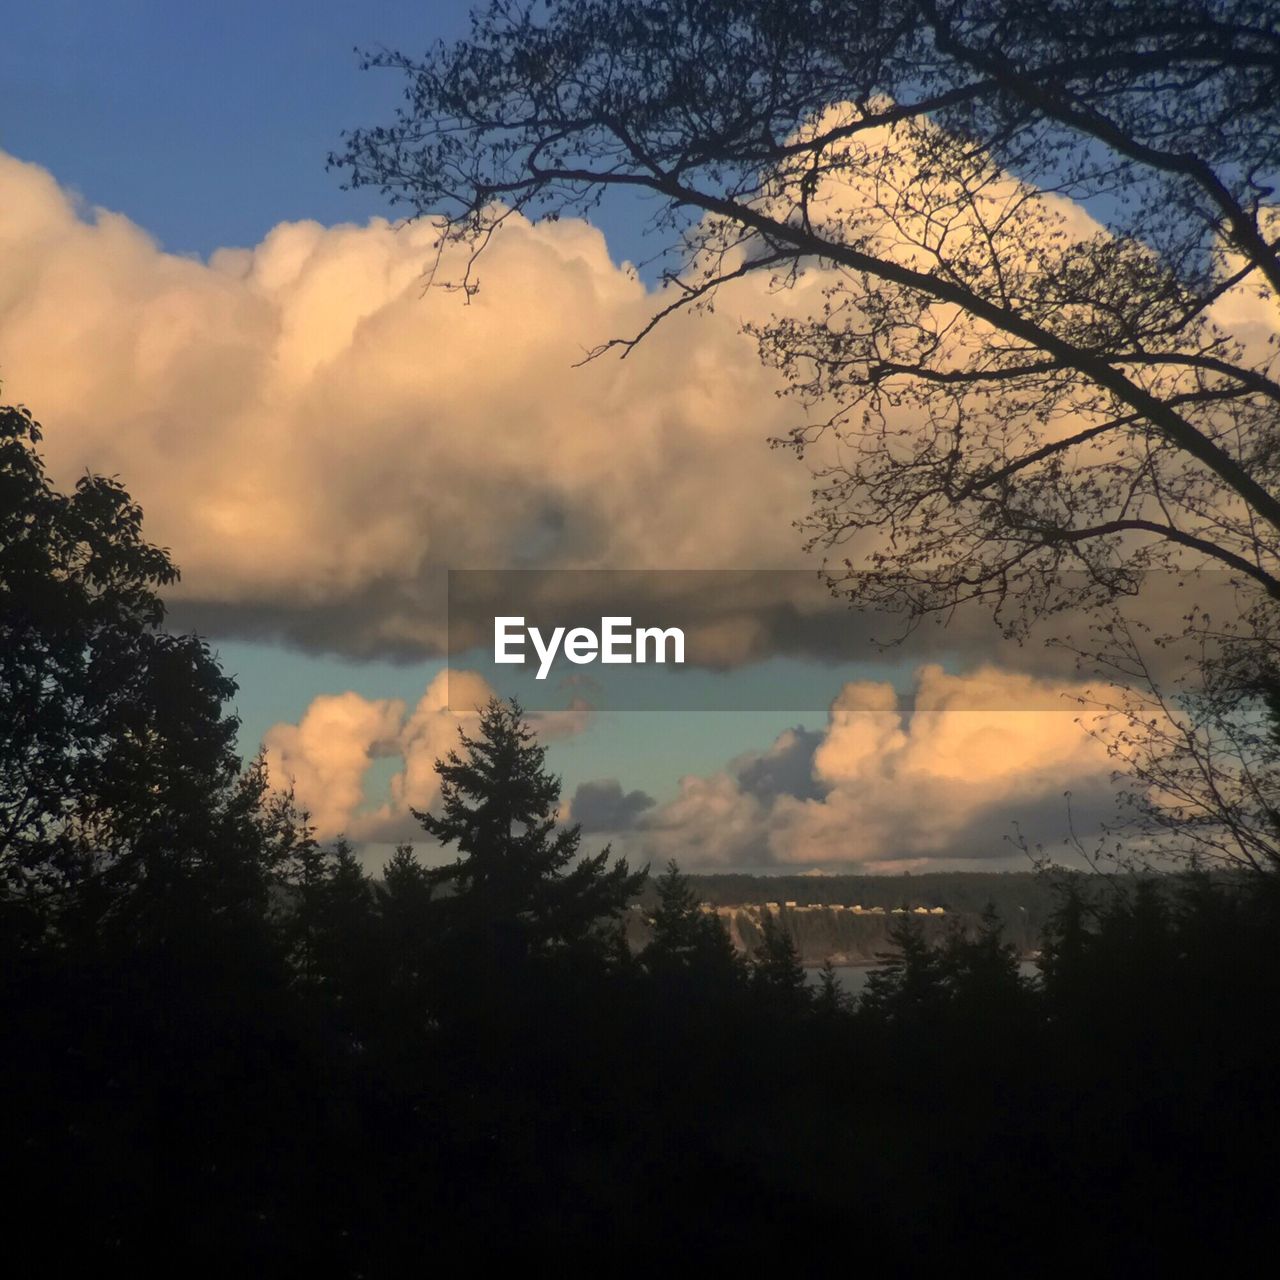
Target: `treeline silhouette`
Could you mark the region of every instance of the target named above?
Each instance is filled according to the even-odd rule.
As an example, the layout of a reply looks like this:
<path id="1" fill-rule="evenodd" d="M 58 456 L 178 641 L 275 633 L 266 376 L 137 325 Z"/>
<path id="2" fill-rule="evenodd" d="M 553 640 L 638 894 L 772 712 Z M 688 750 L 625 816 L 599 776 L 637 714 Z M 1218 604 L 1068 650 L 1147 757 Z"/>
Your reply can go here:
<path id="1" fill-rule="evenodd" d="M 493 701 L 439 768 L 443 800 L 419 821 L 456 859 L 430 868 L 404 845 L 373 880 L 348 843 L 319 844 L 289 796 L 270 791 L 261 761 L 240 768 L 225 704 L 233 688 L 202 641 L 163 633 L 157 589 L 175 576 L 166 554 L 141 541 L 141 514 L 117 483 L 90 476 L 62 495 L 45 480 L 29 414 L 0 410 L 0 823 L 4 1202 L 21 1269 L 61 1274 L 74 1262 L 170 1274 L 402 1275 L 457 1256 L 574 1259 L 594 1252 L 602 1269 L 661 1271 L 734 1258 L 823 1257 L 852 1265 L 891 1250 L 906 1271 L 963 1257 L 1030 1271 L 1069 1260 L 1109 1269 L 1260 1246 L 1273 1225 L 1280 885 L 1267 875 L 1235 882 L 1193 871 L 1175 881 L 1068 876 L 1056 883 L 1037 979 L 1024 979 L 996 912 L 930 946 L 916 917 L 895 917 L 889 951 L 855 1007 L 830 968 L 811 986 L 787 931 L 768 914 L 754 955 L 742 956 L 674 863 L 655 881 L 650 942 L 633 955 L 621 924 L 644 879 L 606 851 L 583 856 L 577 830 L 558 825 L 559 786 L 517 705 Z"/>

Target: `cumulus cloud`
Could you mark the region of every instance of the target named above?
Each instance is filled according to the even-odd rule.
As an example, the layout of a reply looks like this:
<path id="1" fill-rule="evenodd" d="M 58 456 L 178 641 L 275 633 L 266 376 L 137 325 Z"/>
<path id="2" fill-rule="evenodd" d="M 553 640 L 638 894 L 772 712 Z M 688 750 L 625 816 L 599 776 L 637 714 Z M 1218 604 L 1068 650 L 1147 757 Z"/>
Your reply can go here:
<path id="1" fill-rule="evenodd" d="M 602 234 L 579 220 L 537 225 L 513 218 L 483 259 L 482 289 L 471 299 L 423 288 L 436 234 L 432 225 L 282 223 L 254 248 L 219 250 L 207 263 L 166 253 L 144 231 L 117 213 L 84 209 L 43 169 L 0 154 L 0 358 L 6 397 L 28 403 L 46 426 L 45 450 L 53 476 L 67 484 L 87 468 L 121 476 L 145 509 L 149 536 L 170 548 L 184 572 L 174 615 L 213 634 L 277 635 L 298 644 L 362 654 L 420 655 L 444 650 L 444 570 L 449 567 L 802 565 L 789 519 L 807 500 L 809 476 L 766 447 L 789 415 L 773 394 L 777 384 L 731 316 L 678 320 L 655 335 L 643 358 L 571 368 L 600 337 L 634 329 L 648 316 L 654 299 L 630 270 L 611 262 Z M 762 493 L 769 493 L 778 520 L 760 519 Z M 706 476 L 716 476 L 716 500 L 707 501 Z"/>
<path id="2" fill-rule="evenodd" d="M 353 691 L 315 696 L 297 723 L 277 723 L 265 735 L 264 746 L 271 785 L 281 789 L 292 788 L 297 804 L 308 811 L 320 839 L 343 833 L 356 840 L 386 842 L 412 838 L 422 833 L 410 810 L 430 810 L 440 797 L 434 762 L 459 746 L 459 733 L 477 734 L 480 710 L 494 691 L 477 673 L 456 670 L 438 673 L 411 711 L 401 699 L 368 699 Z M 543 742 L 580 733 L 590 721 L 590 708 L 577 701 L 565 710 L 530 715 L 530 724 Z M 386 799 L 371 805 L 366 782 L 375 759 L 396 758 L 400 763 L 390 780 Z"/>
<path id="3" fill-rule="evenodd" d="M 277 724 L 268 731 L 264 743 L 270 779 L 279 788 L 291 786 L 300 805 L 308 810 L 319 834 L 328 835 L 342 831 L 363 800 L 365 777 L 375 757 L 394 751 L 403 726 L 404 704 L 400 699 L 369 700 L 351 691 L 314 698 L 298 724 Z"/>
<path id="4" fill-rule="evenodd" d="M 631 829 L 639 815 L 654 806 L 655 800 L 644 791 L 634 790 L 626 793 L 616 779 L 603 779 L 584 782 L 578 786 L 571 801 L 569 820 L 580 825 L 584 833 L 603 831 L 617 832 Z"/>
<path id="5" fill-rule="evenodd" d="M 926 860 L 989 860 L 1007 856 L 1014 824 L 1032 841 L 1059 842 L 1067 836 L 1067 791 L 1073 792 L 1072 819 L 1086 830 L 1113 808 L 1112 760 L 1105 744 L 1113 727 L 1107 719 L 1090 718 L 1080 703 L 1091 691 L 987 667 L 958 676 L 931 665 L 918 671 L 913 697 L 904 700 L 888 683 L 848 683 L 833 702 L 822 734 L 790 729 L 765 750 L 744 754 L 715 775 L 685 777 L 676 798 L 637 819 L 627 847 L 656 860 L 675 857 L 684 865 L 857 864 L 881 869 Z"/>
<path id="6" fill-rule="evenodd" d="M 87 468 L 121 476 L 146 511 L 148 536 L 171 549 L 185 576 L 172 596 L 174 622 L 212 635 L 271 639 L 347 655 L 417 658 L 445 651 L 445 571 L 450 568 L 793 568 L 808 564 L 792 522 L 810 507 L 811 471 L 766 446 L 796 421 L 741 323 L 818 310 L 825 277 L 816 267 L 780 293 L 755 276 L 733 284 L 710 314 L 672 317 L 631 358 L 571 367 L 601 338 L 638 331 L 658 302 L 627 267 L 611 261 L 602 235 L 580 219 L 534 224 L 512 216 L 482 258 L 481 289 L 471 298 L 423 288 L 436 237 L 433 225 L 280 223 L 255 247 L 219 250 L 206 262 L 166 252 L 121 214 L 84 207 L 44 170 L 0 153 L 0 368 L 6 398 L 27 402 L 46 426 L 45 452 L 56 481 L 66 485 Z M 780 652 L 846 658 L 894 624 L 848 613 L 805 574 L 760 575 L 713 593 L 672 573 L 649 585 L 683 615 L 698 662 L 733 666 Z M 946 646 L 1042 671 L 1066 669 L 1064 655 L 1004 646 L 977 612 L 953 620 Z M 939 634 L 923 628 L 910 640 L 918 656 L 938 652 Z M 842 549 L 859 562 L 866 540 Z M 831 206 L 848 215 L 848 192 Z M 826 462 L 820 443 L 808 463 Z"/>

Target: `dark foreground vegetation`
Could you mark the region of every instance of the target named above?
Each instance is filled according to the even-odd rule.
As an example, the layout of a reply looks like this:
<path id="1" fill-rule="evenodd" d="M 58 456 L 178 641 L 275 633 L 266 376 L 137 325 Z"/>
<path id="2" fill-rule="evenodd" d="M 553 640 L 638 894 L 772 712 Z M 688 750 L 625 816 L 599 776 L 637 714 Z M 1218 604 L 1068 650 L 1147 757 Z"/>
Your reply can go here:
<path id="1" fill-rule="evenodd" d="M 700 1259 L 820 1255 L 851 1268 L 888 1250 L 908 1273 L 936 1260 L 978 1259 L 1006 1274 L 1074 1259 L 1107 1270 L 1258 1248 L 1273 1222 L 1280 976 L 1280 880 L 1063 878 L 1045 929 L 1039 979 L 1024 981 L 995 914 L 930 946 L 913 916 L 897 918 L 888 962 L 852 1009 L 831 972 L 809 989 L 787 933 L 769 926 L 754 956 L 744 960 L 674 866 L 658 882 L 651 943 L 632 955 L 618 923 L 641 878 L 604 854 L 580 857 L 576 832 L 555 825 L 559 788 L 515 706 L 495 702 L 440 769 L 444 802 L 423 827 L 458 853 L 453 865 L 428 870 L 404 847 L 375 884 L 346 845 L 318 846 L 288 799 L 270 794 L 260 765 L 240 768 L 224 703 L 232 689 L 201 641 L 162 632 L 156 589 L 174 576 L 166 555 L 141 541 L 139 512 L 117 484 L 88 476 L 67 496 L 45 482 L 26 413 L 0 415 L 0 975 L 0 1136 L 15 1272 L 65 1274 L 68 1258 L 140 1274 L 407 1275 L 466 1252 L 568 1258 L 596 1249 L 614 1270 L 678 1271 Z"/>

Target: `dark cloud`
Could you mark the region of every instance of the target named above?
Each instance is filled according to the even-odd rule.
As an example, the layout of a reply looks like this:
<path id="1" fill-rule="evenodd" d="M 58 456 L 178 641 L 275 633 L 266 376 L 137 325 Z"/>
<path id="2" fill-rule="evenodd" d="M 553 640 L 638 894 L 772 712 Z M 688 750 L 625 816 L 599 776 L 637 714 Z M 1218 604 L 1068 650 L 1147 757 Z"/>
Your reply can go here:
<path id="1" fill-rule="evenodd" d="M 815 779 L 813 769 L 814 753 L 824 740 L 825 732 L 797 727 L 781 735 L 769 750 L 742 756 L 730 766 L 740 790 L 764 802 L 772 801 L 782 794 L 803 800 L 808 799 L 821 800 L 828 789 Z"/>
<path id="2" fill-rule="evenodd" d="M 624 792 L 619 782 L 613 778 L 586 782 L 579 785 L 571 801 L 571 820 L 579 824 L 584 833 L 626 831 L 633 827 L 637 818 L 656 803 L 652 797 L 640 790 Z"/>

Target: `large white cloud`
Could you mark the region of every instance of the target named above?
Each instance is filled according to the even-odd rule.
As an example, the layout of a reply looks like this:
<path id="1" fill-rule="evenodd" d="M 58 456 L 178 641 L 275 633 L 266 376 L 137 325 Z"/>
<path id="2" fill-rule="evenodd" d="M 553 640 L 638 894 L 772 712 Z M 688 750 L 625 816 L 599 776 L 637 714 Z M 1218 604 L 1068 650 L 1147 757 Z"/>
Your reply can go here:
<path id="1" fill-rule="evenodd" d="M 1068 836 L 1068 791 L 1073 793 L 1074 821 L 1086 829 L 1112 810 L 1114 761 L 1106 749 L 1120 723 L 1094 708 L 1107 702 L 1111 690 L 1058 684 L 988 667 L 957 676 L 931 664 L 918 671 L 913 697 L 904 700 L 888 683 L 859 682 L 846 685 L 834 701 L 822 735 L 789 730 L 764 751 L 745 754 L 714 775 L 685 777 L 674 800 L 638 816 L 620 836 L 623 848 L 656 861 L 672 857 L 689 866 L 839 863 L 883 869 L 936 859 L 992 861 L 1011 856 L 1008 840 L 1016 825 L 1030 841 L 1061 842 Z"/>
<path id="2" fill-rule="evenodd" d="M 735 283 L 711 313 L 671 318 L 629 359 L 606 358 L 574 370 L 586 348 L 610 336 L 637 332 L 658 303 L 629 270 L 611 262 L 602 234 L 578 219 L 532 225 L 513 216 L 481 259 L 481 287 L 473 298 L 424 288 L 424 269 L 434 259 L 434 226 L 280 224 L 252 249 L 223 249 L 206 262 L 165 253 L 144 231 L 118 214 L 84 208 L 43 169 L 0 154 L 0 370 L 6 399 L 26 401 L 48 429 L 44 448 L 56 481 L 67 485 L 86 468 L 120 475 L 144 507 L 148 536 L 171 548 L 185 578 L 175 595 L 176 621 L 215 635 L 269 636 L 354 655 L 438 653 L 444 647 L 444 569 L 468 567 L 769 568 L 805 564 L 793 522 L 810 508 L 811 471 L 767 446 L 798 417 L 739 323 L 776 314 L 816 315 L 826 276 L 806 270 L 793 289 L 772 292 L 763 276 Z M 754 585 L 750 601 L 700 600 L 726 661 L 748 661 L 774 651 L 831 652 L 833 637 L 892 629 L 842 615 L 810 581 L 822 624 L 790 612 L 800 578 Z M 985 620 L 959 617 L 946 639 L 971 652 L 993 640 Z M 1001 653 L 1001 658 L 1045 668 L 1046 654 Z M 1094 224 L 1076 210 L 1072 225 L 1081 235 Z"/>
<path id="3" fill-rule="evenodd" d="M 46 427 L 45 453 L 56 481 L 66 485 L 86 468 L 120 475 L 144 508 L 149 536 L 171 549 L 184 574 L 178 615 L 213 633 L 279 633 L 297 642 L 358 653 L 438 651 L 443 638 L 444 567 L 773 567 L 803 564 L 790 521 L 808 502 L 808 473 L 769 450 L 766 439 L 791 418 L 733 314 L 680 319 L 656 332 L 640 357 L 571 367 L 600 338 L 638 329 L 655 301 L 632 272 L 611 262 L 602 234 L 579 220 L 537 225 L 513 218 L 483 258 L 481 290 L 471 299 L 423 287 L 436 232 L 430 223 L 324 227 L 308 222 L 280 224 L 255 248 L 219 250 L 207 263 L 167 253 L 120 214 L 84 209 L 42 169 L 0 154 L 0 369 L 6 398 L 27 402 Z"/>

